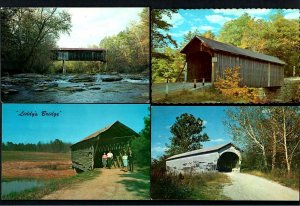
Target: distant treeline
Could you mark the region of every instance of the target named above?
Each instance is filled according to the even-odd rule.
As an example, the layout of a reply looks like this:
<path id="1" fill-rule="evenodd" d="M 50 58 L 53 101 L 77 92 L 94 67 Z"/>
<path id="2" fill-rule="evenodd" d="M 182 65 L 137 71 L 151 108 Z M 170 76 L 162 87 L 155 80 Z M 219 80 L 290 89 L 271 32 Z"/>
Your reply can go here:
<path id="1" fill-rule="evenodd" d="M 39 142 L 37 144 L 29 143 L 26 144 L 22 143 L 16 143 L 10 142 L 2 143 L 2 151 L 21 151 L 40 152 L 51 152 L 56 153 L 69 152 L 70 150 L 71 143 L 67 143 L 62 141 L 58 139 L 53 140 L 55 141 L 50 141 L 49 143 L 45 143 Z"/>

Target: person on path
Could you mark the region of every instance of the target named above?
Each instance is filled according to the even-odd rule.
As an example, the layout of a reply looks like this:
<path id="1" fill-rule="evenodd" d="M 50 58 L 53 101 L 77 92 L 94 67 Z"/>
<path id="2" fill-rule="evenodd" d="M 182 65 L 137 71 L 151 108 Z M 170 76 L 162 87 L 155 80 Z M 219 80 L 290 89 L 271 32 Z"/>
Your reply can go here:
<path id="1" fill-rule="evenodd" d="M 113 158 L 113 154 L 110 150 L 107 154 L 107 158 L 108 168 L 111 169 Z"/>
<path id="2" fill-rule="evenodd" d="M 128 167 L 127 169 L 128 165 L 128 156 L 125 152 L 123 156 L 122 155 L 123 165 L 123 169 L 126 173 L 128 171 Z"/>
<path id="3" fill-rule="evenodd" d="M 133 172 L 133 155 L 131 149 L 129 149 L 128 159 L 129 169 L 130 172 Z"/>
<path id="4" fill-rule="evenodd" d="M 107 162 L 107 156 L 105 152 L 102 156 L 102 162 L 103 168 L 106 168 Z"/>

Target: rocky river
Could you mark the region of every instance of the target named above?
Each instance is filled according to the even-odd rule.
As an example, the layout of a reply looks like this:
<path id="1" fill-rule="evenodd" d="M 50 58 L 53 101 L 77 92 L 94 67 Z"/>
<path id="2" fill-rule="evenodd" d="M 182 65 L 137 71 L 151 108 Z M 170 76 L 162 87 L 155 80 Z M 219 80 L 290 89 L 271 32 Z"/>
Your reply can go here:
<path id="1" fill-rule="evenodd" d="M 5 103 L 149 103 L 149 78 L 142 75 L 120 74 L 82 74 L 78 75 L 70 74 L 49 75 L 31 74 L 25 73 L 27 74 L 5 75 L 1 77 L 1 100 Z"/>

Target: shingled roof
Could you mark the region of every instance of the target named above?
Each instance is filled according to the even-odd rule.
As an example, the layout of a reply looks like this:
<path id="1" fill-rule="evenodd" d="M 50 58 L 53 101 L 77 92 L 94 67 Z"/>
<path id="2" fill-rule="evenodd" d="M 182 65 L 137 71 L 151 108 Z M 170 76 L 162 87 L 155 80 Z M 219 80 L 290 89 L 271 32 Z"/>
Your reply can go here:
<path id="1" fill-rule="evenodd" d="M 237 149 L 241 151 L 243 151 L 234 145 L 235 144 L 230 143 L 226 143 L 228 144 L 223 144 L 210 147 L 200 149 L 191 151 L 172 156 L 166 159 L 169 160 L 170 160 L 184 157 L 189 156 L 201 154 L 205 153 L 209 153 L 217 151 L 222 148 L 230 145 L 235 147 Z"/>
<path id="2" fill-rule="evenodd" d="M 90 140 L 99 136 L 100 135 L 104 136 L 107 132 L 111 131 L 111 138 L 115 137 L 128 136 L 138 136 L 138 134 L 136 132 L 125 125 L 118 121 L 115 122 L 95 132 L 84 138 L 78 142 L 72 145 L 71 147 L 75 145 L 85 141 Z"/>
<path id="3" fill-rule="evenodd" d="M 215 51 L 220 51 L 227 52 L 231 53 L 235 55 L 245 56 L 253 59 L 257 59 L 265 61 L 283 65 L 286 63 L 276 57 L 259 53 L 249 50 L 240 48 L 235 46 L 210 39 L 200 36 L 195 36 L 181 51 L 181 53 L 186 53 L 186 50 L 188 46 L 194 39 L 198 39 L 199 40 L 206 46 Z"/>

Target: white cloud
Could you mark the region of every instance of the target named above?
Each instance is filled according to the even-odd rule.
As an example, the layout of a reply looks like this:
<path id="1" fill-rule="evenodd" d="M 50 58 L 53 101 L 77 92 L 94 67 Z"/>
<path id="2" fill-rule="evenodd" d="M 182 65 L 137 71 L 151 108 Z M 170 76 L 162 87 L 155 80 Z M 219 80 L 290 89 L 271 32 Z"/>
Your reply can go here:
<path id="1" fill-rule="evenodd" d="M 208 121 L 204 120 L 203 122 L 203 126 L 207 125 Z"/>
<path id="2" fill-rule="evenodd" d="M 221 15 L 208 15 L 204 17 L 209 21 L 209 22 L 218 24 L 222 25 L 226 22 L 232 20 L 232 18 L 223 16 Z"/>
<path id="3" fill-rule="evenodd" d="M 210 142 L 224 142 L 226 140 L 222 138 L 218 138 L 216 139 L 211 139 Z"/>
<path id="4" fill-rule="evenodd" d="M 142 8 L 63 8 L 71 14 L 72 28 L 70 35 L 65 34 L 61 36 L 57 43 L 59 47 L 86 47 L 93 44 L 98 45 L 103 38 L 107 36 L 114 35 L 127 28 L 130 22 L 135 21 L 139 19 L 138 13 L 142 12 Z"/>
<path id="5" fill-rule="evenodd" d="M 252 16 L 261 16 L 268 15 L 271 11 L 271 9 L 214 9 L 213 12 L 217 14 L 229 15 L 236 16 L 240 16 L 245 13 L 247 13 Z"/>
<path id="6" fill-rule="evenodd" d="M 164 153 L 167 148 L 164 146 L 160 146 L 159 145 L 152 147 L 151 150 L 152 153 Z"/>
<path id="7" fill-rule="evenodd" d="M 283 16 L 287 19 L 299 19 L 300 15 L 300 14 L 299 10 L 288 10 L 288 12 Z"/>
<path id="8" fill-rule="evenodd" d="M 172 14 L 171 18 L 170 18 L 166 15 L 163 16 L 162 19 L 173 26 L 173 28 L 175 28 L 183 24 L 184 22 L 184 18 L 181 14 L 177 13 L 173 14 Z"/>

